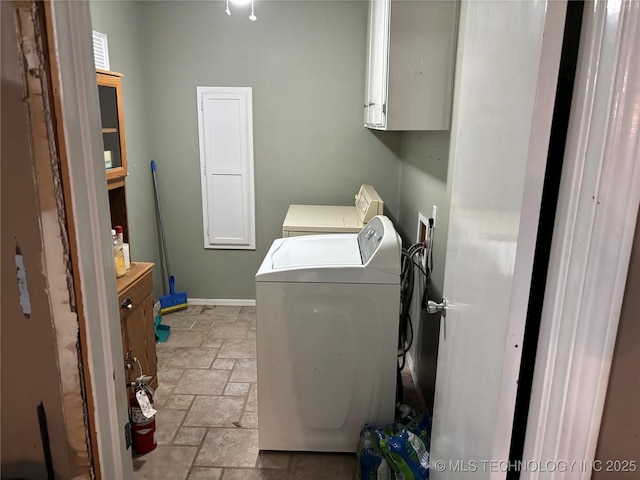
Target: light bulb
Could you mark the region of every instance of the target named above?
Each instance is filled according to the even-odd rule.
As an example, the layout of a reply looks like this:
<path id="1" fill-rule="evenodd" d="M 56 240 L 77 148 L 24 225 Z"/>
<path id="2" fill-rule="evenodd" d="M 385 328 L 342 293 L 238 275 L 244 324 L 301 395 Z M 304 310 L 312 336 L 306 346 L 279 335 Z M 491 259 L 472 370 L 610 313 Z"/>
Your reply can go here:
<path id="1" fill-rule="evenodd" d="M 251 13 L 249 17 L 250 20 L 252 21 L 256 21 L 257 19 L 257 18 L 254 13 L 254 0 L 251 0 Z"/>
<path id="2" fill-rule="evenodd" d="M 225 12 L 229 17 L 231 14 L 229 7 L 229 0 L 227 0 L 225 11 Z"/>

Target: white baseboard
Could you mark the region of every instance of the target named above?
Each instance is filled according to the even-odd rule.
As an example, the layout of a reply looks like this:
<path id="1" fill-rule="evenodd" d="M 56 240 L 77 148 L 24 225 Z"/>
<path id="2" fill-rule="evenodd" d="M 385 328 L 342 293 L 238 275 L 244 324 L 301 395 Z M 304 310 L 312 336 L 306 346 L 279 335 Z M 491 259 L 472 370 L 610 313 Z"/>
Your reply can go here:
<path id="1" fill-rule="evenodd" d="M 256 299 L 210 299 L 188 298 L 188 305 L 201 306 L 256 306 Z"/>
<path id="2" fill-rule="evenodd" d="M 416 392 L 422 411 L 426 411 L 426 403 L 424 398 L 422 394 L 422 390 L 420 387 L 416 371 L 415 372 L 414 364 L 410 352 L 407 352 L 406 357 L 407 361 L 407 365 L 409 369 L 416 391 Z"/>

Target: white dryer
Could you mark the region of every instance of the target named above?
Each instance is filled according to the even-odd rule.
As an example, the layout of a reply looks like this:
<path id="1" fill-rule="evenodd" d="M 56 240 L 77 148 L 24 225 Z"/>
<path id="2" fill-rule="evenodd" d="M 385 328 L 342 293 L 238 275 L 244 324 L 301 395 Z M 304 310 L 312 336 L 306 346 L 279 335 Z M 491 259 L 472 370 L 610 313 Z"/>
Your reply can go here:
<path id="1" fill-rule="evenodd" d="M 354 452 L 364 423 L 380 425 L 393 421 L 396 389 L 397 347 L 400 283 L 401 241 L 390 219 L 376 215 L 360 233 L 302 236 L 275 240 L 256 275 L 257 324 L 258 412 L 259 447 L 266 450 Z"/>
<path id="2" fill-rule="evenodd" d="M 355 196 L 355 205 L 347 206 L 305 205 L 290 205 L 284 220 L 282 230 L 282 237 L 288 237 L 306 235 L 333 233 L 358 233 L 374 216 L 383 214 L 384 201 L 371 185 L 362 184 L 359 191 Z"/>

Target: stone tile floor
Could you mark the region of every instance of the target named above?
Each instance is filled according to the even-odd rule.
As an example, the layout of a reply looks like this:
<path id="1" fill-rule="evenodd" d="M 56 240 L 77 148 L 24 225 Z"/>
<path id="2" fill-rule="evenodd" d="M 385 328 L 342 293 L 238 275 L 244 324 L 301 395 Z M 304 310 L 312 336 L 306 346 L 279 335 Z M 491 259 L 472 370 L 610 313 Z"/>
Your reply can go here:
<path id="1" fill-rule="evenodd" d="M 139 456 L 133 455 L 134 479 L 173 480 L 349 480 L 356 479 L 356 458 L 354 454 L 303 453 L 295 452 L 259 452 L 258 447 L 257 412 L 256 327 L 255 307 L 223 306 L 189 306 L 187 309 L 164 316 L 161 323 L 171 326 L 171 333 L 167 342 L 157 344 L 159 386 L 154 395 L 158 447 L 152 452 Z M 403 373 L 405 403 L 418 408 L 418 402 L 410 375 Z"/>

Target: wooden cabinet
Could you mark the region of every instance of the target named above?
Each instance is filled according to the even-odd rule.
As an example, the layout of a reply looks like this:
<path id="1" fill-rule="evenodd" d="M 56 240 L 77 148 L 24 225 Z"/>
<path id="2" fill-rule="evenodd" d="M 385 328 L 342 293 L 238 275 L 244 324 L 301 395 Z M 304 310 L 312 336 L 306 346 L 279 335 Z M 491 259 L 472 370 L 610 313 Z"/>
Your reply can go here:
<path id="1" fill-rule="evenodd" d="M 122 182 L 127 173 L 126 146 L 124 128 L 121 79 L 123 75 L 119 73 L 99 70 L 97 74 L 97 79 L 101 117 L 102 132 L 106 175 L 109 186 L 113 187 Z"/>
<path id="2" fill-rule="evenodd" d="M 140 374 L 140 368 L 144 374 L 153 377 L 149 383 L 152 388 L 157 388 L 157 359 L 156 355 L 153 304 L 152 294 L 153 288 L 152 271 L 153 263 L 135 262 L 123 277 L 117 278 L 118 299 L 120 310 L 121 329 L 125 367 L 125 376 L 128 383 L 134 381 Z M 136 358 L 140 365 L 132 359 Z"/>
<path id="3" fill-rule="evenodd" d="M 132 262 L 131 267 L 124 276 L 117 278 L 118 301 L 120 306 L 120 315 L 123 351 L 123 361 L 127 383 L 133 382 L 141 373 L 151 376 L 150 387 L 157 388 L 157 364 L 154 329 L 152 263 Z M 111 227 L 118 225 L 123 227 L 124 242 L 130 243 L 128 223 L 125 179 L 128 173 L 123 114 L 122 87 L 121 82 L 123 75 L 116 72 L 98 70 L 97 75 L 104 153 L 106 181 L 108 190 L 111 219 Z"/>
<path id="4" fill-rule="evenodd" d="M 125 182 L 125 178 L 128 174 L 124 122 L 124 112 L 121 81 L 124 76 L 120 73 L 101 70 L 97 70 L 97 79 L 101 118 L 102 134 L 104 149 L 105 172 L 109 194 L 111 221 L 112 226 L 119 225 L 123 227 L 124 242 L 129 243 L 129 236 Z"/>
<path id="5" fill-rule="evenodd" d="M 446 130 L 450 128 L 459 3 L 451 0 L 436 1 L 426 0 L 370 0 L 369 13 L 364 111 L 364 123 L 367 128 L 382 130 Z"/>

